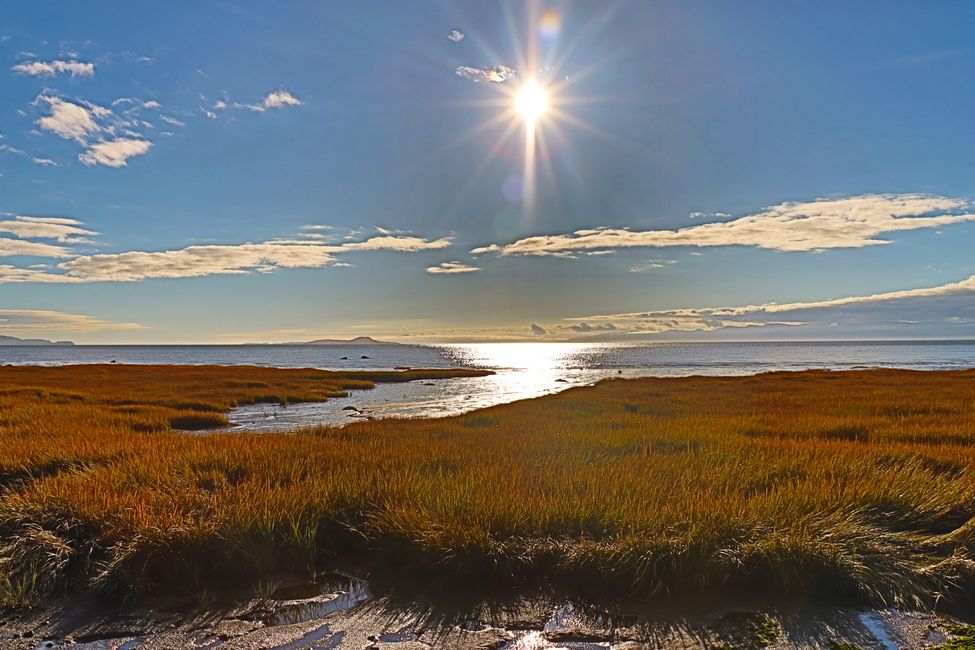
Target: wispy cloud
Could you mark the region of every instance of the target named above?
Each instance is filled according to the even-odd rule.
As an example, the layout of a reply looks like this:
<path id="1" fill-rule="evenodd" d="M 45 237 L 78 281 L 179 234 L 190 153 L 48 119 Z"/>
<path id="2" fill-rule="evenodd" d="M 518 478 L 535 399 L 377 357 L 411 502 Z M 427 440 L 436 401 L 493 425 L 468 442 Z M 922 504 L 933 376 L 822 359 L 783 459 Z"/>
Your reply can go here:
<path id="1" fill-rule="evenodd" d="M 461 31 L 457 29 L 452 29 L 447 35 L 447 39 L 455 43 L 459 43 L 465 38 L 465 34 Z"/>
<path id="2" fill-rule="evenodd" d="M 221 99 L 214 102 L 211 107 L 211 111 L 204 109 L 208 116 L 212 118 L 217 117 L 212 111 L 219 111 L 238 109 L 246 109 L 251 111 L 260 113 L 272 109 L 278 109 L 286 107 L 294 107 L 302 105 L 302 101 L 290 92 L 282 90 L 269 92 L 261 101 L 253 103 L 243 103 L 226 99 Z"/>
<path id="3" fill-rule="evenodd" d="M 466 264 L 459 261 L 448 261 L 435 266 L 426 267 L 426 272 L 433 274 L 454 274 L 469 273 L 481 270 L 477 267 Z"/>
<path id="4" fill-rule="evenodd" d="M 455 69 L 455 74 L 460 77 L 467 79 L 476 83 L 484 82 L 501 83 L 506 82 L 517 74 L 517 69 L 504 65 L 498 65 L 490 67 L 480 68 L 468 66 L 460 66 Z"/>
<path id="5" fill-rule="evenodd" d="M 14 219 L 0 220 L 0 233 L 6 233 L 22 239 L 52 239 L 64 243 L 88 243 L 87 237 L 96 235 L 96 232 L 84 228 L 82 222 L 70 218 L 48 217 L 15 216 Z"/>
<path id="6" fill-rule="evenodd" d="M 67 258 L 71 257 L 72 253 L 70 249 L 64 246 L 52 244 L 0 237 L 0 258 L 7 257 L 21 256 L 51 258 Z"/>
<path id="7" fill-rule="evenodd" d="M 94 63 L 71 60 L 67 61 L 63 60 L 41 61 L 35 60 L 16 64 L 10 69 L 17 73 L 26 75 L 47 77 L 65 73 L 75 77 L 90 77 L 94 75 L 95 67 Z"/>
<path id="8" fill-rule="evenodd" d="M 143 325 L 131 322 L 109 322 L 86 315 L 67 313 L 49 310 L 25 309 L 0 309 L 0 331 L 9 334 L 22 334 L 35 335 L 45 333 L 82 333 L 102 331 L 115 331 L 143 329 Z"/>
<path id="9" fill-rule="evenodd" d="M 666 268 L 671 265 L 677 264 L 679 260 L 667 259 L 654 259 L 642 264 L 636 265 L 630 268 L 629 271 L 635 273 L 639 273 L 662 269 Z"/>
<path id="10" fill-rule="evenodd" d="M 473 254 L 497 252 L 503 255 L 525 255 L 574 257 L 579 251 L 608 250 L 629 247 L 659 248 L 680 246 L 699 247 L 730 246 L 747 246 L 780 251 L 810 251 L 840 248 L 859 248 L 890 243 L 882 235 L 897 232 L 932 228 L 975 220 L 975 214 L 962 212 L 970 207 L 968 200 L 917 194 L 874 194 L 835 199 L 819 199 L 807 202 L 786 202 L 768 208 L 760 212 L 735 219 L 672 230 L 633 231 L 628 229 L 600 228 L 576 231 L 570 234 L 528 237 L 506 245 L 494 244 L 474 249 Z"/>
<path id="11" fill-rule="evenodd" d="M 100 165 L 114 168 L 125 167 L 130 158 L 146 154 L 152 146 L 151 141 L 135 138 L 117 138 L 111 140 L 101 141 L 90 145 L 87 150 L 79 155 L 78 159 L 87 166 Z"/>

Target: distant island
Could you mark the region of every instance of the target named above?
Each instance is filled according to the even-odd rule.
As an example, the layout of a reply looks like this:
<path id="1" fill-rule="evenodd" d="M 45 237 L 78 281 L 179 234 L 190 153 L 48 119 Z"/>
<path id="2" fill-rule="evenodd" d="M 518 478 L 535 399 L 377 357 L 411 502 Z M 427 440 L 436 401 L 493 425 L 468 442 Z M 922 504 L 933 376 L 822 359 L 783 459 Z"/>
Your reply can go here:
<path id="1" fill-rule="evenodd" d="M 69 346 L 76 345 L 71 341 L 52 341 L 44 339 L 22 339 L 17 337 L 0 335 L 0 346 L 35 346 L 46 345 Z"/>
<path id="2" fill-rule="evenodd" d="M 393 346 L 401 345 L 399 343 L 376 340 L 368 336 L 360 336 L 349 340 L 335 339 L 319 339 L 310 341 L 294 343 L 290 343 L 287 345 L 370 345 Z"/>

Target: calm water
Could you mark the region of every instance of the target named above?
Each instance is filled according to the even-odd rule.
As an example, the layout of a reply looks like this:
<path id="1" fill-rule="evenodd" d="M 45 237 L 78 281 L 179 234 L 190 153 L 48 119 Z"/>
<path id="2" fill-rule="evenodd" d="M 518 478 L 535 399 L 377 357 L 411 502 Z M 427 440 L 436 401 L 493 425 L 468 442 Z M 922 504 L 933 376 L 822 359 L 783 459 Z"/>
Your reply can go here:
<path id="1" fill-rule="evenodd" d="M 534 397 L 612 377 L 710 375 L 742 375 L 774 370 L 798 370 L 812 368 L 847 369 L 865 367 L 893 367 L 925 370 L 975 368 L 975 341 L 929 341 L 919 342 L 713 343 L 595 344 L 573 343 L 504 343 L 421 346 L 258 346 L 22 346 L 0 347 L 0 363 L 53 365 L 86 363 L 189 364 L 246 365 L 354 370 L 389 369 L 398 366 L 435 368 L 458 367 L 489 368 L 497 373 L 492 376 L 385 385 L 322 404 L 302 404 L 283 407 L 262 405 L 238 409 L 230 418 L 241 427 L 251 429 L 281 429 L 312 423 L 346 423 L 357 417 L 418 417 L 448 415 L 518 399 Z M 360 412 L 345 410 L 347 406 L 355 406 Z"/>

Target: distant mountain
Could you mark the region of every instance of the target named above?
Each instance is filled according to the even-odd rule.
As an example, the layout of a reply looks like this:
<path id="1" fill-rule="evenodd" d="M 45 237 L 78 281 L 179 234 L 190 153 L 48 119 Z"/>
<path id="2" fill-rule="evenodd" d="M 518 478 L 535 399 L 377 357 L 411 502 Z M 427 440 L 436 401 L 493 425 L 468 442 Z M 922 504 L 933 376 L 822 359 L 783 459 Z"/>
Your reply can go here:
<path id="1" fill-rule="evenodd" d="M 382 345 L 389 346 L 400 345 L 399 343 L 391 342 L 379 341 L 367 336 L 361 336 L 349 340 L 335 339 L 321 339 L 298 343 L 300 345 Z"/>
<path id="2" fill-rule="evenodd" d="M 0 335 L 0 346 L 26 346 L 47 345 L 72 346 L 75 344 L 70 341 L 52 341 L 44 339 L 25 339 L 9 336 Z"/>

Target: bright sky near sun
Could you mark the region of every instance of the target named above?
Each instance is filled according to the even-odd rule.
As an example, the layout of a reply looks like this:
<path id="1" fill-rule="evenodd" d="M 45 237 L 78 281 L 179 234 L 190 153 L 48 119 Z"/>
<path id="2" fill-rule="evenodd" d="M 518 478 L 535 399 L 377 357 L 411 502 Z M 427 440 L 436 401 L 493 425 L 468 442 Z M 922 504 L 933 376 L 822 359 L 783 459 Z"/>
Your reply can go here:
<path id="1" fill-rule="evenodd" d="M 459 340 L 916 338 L 975 337 L 975 243 L 973 94 L 975 6 L 963 3 L 673 2 L 232 2 L 5 2 L 0 18 L 0 335 L 70 339 L 80 342 L 269 342 L 366 335 L 403 341 Z"/>

